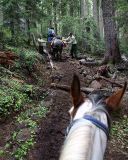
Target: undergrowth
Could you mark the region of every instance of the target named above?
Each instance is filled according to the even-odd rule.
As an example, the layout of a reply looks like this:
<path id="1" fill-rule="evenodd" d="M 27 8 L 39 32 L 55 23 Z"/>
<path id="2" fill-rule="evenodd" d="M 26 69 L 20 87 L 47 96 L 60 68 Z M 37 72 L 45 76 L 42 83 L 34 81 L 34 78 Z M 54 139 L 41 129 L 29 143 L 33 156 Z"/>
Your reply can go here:
<path id="1" fill-rule="evenodd" d="M 3 85 L 0 87 L 0 115 L 2 116 L 6 116 L 12 113 L 12 112 L 16 112 L 24 108 L 25 104 L 30 102 L 31 101 L 29 97 L 25 92 L 25 91 L 21 91 L 21 89 L 24 85 L 16 81 L 11 79 L 1 78 L 1 80 L 3 83 L 4 84 L 6 83 L 6 85 Z M 26 91 L 28 90 L 27 86 L 26 88 Z"/>
<path id="2" fill-rule="evenodd" d="M 21 112 L 15 119 L 15 132 L 14 130 L 9 140 L 6 144 L 3 150 L 0 150 L 0 157 L 11 157 L 20 160 L 24 160 L 29 150 L 35 143 L 36 138 L 36 134 L 38 133 L 40 128 L 39 127 L 39 122 L 41 119 L 41 118 L 45 117 L 48 110 L 44 105 L 42 102 L 40 104 L 36 104 L 27 109 L 25 112 Z"/>
<path id="3" fill-rule="evenodd" d="M 112 136 L 112 142 L 114 147 L 114 143 L 115 144 L 117 145 L 115 146 L 117 149 L 117 151 L 119 147 L 120 148 L 128 151 L 128 116 L 126 115 L 124 115 L 120 120 L 116 121 L 113 122 L 113 124 L 111 132 Z"/>
<path id="4" fill-rule="evenodd" d="M 15 67 L 18 68 L 22 69 L 24 67 L 28 67 L 28 69 L 32 70 L 37 61 L 38 54 L 33 50 L 24 48 L 20 48 L 8 46 L 6 46 L 6 49 L 9 50 L 13 51 L 15 53 L 19 56 L 19 61 L 18 59 L 15 63 Z"/>
<path id="5" fill-rule="evenodd" d="M 11 159 L 24 160 L 27 154 L 30 149 L 35 143 L 36 139 L 36 135 L 39 131 L 39 125 L 40 121 L 46 114 L 48 110 L 47 109 L 44 104 L 44 98 L 48 95 L 44 92 L 39 93 L 42 88 L 40 88 L 40 79 L 41 81 L 41 85 L 43 82 L 42 77 L 40 78 L 36 71 L 35 76 L 36 74 L 37 78 L 36 84 L 28 84 L 26 75 L 22 72 L 26 71 L 27 75 L 29 70 L 32 74 L 34 68 L 37 63 L 38 59 L 38 54 L 34 51 L 29 49 L 6 46 L 6 50 L 10 50 L 18 55 L 19 59 L 15 61 L 15 64 L 11 69 L 0 66 L 1 68 L 2 73 L 0 73 L 0 122 L 3 122 L 3 119 L 10 117 L 13 117 L 13 121 L 14 129 L 11 130 L 11 135 L 10 135 L 8 140 L 3 143 L 7 143 L 6 144 L 0 148 L 0 159 L 2 158 Z M 43 61 L 39 61 L 39 66 L 40 64 Z M 0 137 L 1 140 L 3 138 L 1 137 Z"/>

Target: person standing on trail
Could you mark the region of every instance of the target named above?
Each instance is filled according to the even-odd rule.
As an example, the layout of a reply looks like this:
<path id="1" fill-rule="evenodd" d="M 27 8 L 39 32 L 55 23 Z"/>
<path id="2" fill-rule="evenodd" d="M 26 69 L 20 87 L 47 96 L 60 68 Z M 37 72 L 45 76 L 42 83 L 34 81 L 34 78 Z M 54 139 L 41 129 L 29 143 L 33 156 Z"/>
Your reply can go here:
<path id="1" fill-rule="evenodd" d="M 73 33 L 69 33 L 69 37 L 66 39 L 65 40 L 69 43 L 71 43 L 71 47 L 70 54 L 72 58 L 77 58 L 77 42 L 75 36 L 74 37 Z"/>
<path id="2" fill-rule="evenodd" d="M 47 42 L 45 41 L 40 37 L 42 36 L 39 36 L 38 40 L 37 38 L 38 44 L 38 51 L 42 56 L 44 53 L 44 47 L 43 46 L 45 45 L 43 44 Z"/>

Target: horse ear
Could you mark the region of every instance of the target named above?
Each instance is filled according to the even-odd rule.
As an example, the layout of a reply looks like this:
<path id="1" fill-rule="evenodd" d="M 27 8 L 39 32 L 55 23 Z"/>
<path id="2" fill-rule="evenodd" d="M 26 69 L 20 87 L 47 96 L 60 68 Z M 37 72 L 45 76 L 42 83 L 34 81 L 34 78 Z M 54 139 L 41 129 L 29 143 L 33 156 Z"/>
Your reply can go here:
<path id="1" fill-rule="evenodd" d="M 108 107 L 109 107 L 113 110 L 115 110 L 119 109 L 119 105 L 121 101 L 127 86 L 127 84 L 125 81 L 124 87 L 115 92 L 115 93 L 106 99 L 106 103 Z"/>
<path id="2" fill-rule="evenodd" d="M 79 77 L 75 74 L 74 73 L 73 80 L 71 86 L 71 93 L 74 106 L 75 107 L 76 107 L 81 103 L 83 102 L 83 97 L 80 90 L 80 82 Z"/>

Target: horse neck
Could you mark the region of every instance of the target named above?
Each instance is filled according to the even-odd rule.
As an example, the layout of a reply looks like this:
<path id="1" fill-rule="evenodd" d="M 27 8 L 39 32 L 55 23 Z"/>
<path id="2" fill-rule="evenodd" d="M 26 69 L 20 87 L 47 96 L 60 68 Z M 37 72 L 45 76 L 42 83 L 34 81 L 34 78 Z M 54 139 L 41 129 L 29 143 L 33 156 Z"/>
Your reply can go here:
<path id="1" fill-rule="evenodd" d="M 83 123 L 85 124 L 83 125 L 73 131 L 72 130 L 74 129 L 71 129 L 71 131 L 66 139 L 65 144 L 64 144 L 60 160 L 103 160 L 103 158 L 106 146 L 107 140 L 107 138 L 104 132 L 100 129 L 93 125 L 91 122 L 87 121 Z M 76 114 L 73 120 L 82 118 L 85 113 L 89 113 L 90 109 L 93 107 L 90 101 L 86 101 L 83 105 L 81 105 Z M 96 112 L 92 114 L 94 115 L 94 117 L 101 121 L 103 123 L 107 126 L 107 117 L 105 113 L 101 112 Z"/>

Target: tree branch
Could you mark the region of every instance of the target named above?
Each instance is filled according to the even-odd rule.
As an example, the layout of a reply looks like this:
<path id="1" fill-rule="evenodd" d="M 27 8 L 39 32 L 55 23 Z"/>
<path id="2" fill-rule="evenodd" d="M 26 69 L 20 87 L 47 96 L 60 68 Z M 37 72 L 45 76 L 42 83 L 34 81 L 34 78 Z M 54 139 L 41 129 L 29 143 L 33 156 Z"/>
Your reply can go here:
<path id="1" fill-rule="evenodd" d="M 60 85 L 55 83 L 51 83 L 51 88 L 58 89 L 68 92 L 70 92 L 70 86 L 64 85 Z M 85 93 L 86 94 L 88 94 L 94 91 L 96 89 L 84 87 L 81 87 L 81 91 Z M 109 90 L 105 89 L 100 89 L 100 91 L 104 91 L 109 92 L 107 91 L 111 92 Z"/>
<path id="2" fill-rule="evenodd" d="M 110 83 L 122 88 L 123 86 L 123 85 L 116 82 L 110 79 L 106 78 L 102 76 L 99 76 L 94 78 L 100 80 L 98 79 L 102 79 Z"/>

